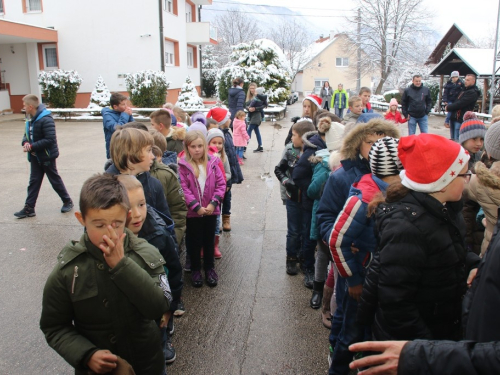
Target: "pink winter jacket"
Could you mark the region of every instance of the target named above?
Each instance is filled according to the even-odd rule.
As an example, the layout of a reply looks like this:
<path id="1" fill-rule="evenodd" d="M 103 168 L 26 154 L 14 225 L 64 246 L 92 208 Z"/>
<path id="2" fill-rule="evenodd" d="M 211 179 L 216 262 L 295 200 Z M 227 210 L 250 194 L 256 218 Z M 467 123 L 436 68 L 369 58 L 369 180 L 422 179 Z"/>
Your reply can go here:
<path id="1" fill-rule="evenodd" d="M 179 175 L 182 189 L 183 189 L 187 207 L 188 207 L 187 218 L 201 217 L 196 212 L 202 207 L 207 207 L 211 202 L 215 207 L 214 211 L 212 215 L 220 215 L 220 206 L 224 197 L 226 188 L 226 184 L 223 173 L 219 167 L 220 159 L 209 155 L 207 165 L 207 177 L 204 191 L 201 192 L 199 184 L 192 167 L 183 157 L 178 161 L 179 169 Z"/>
<path id="2" fill-rule="evenodd" d="M 246 129 L 246 125 L 245 121 L 241 120 L 235 118 L 233 121 L 233 142 L 235 147 L 243 147 L 247 146 L 247 143 L 249 139 L 250 139 Z"/>

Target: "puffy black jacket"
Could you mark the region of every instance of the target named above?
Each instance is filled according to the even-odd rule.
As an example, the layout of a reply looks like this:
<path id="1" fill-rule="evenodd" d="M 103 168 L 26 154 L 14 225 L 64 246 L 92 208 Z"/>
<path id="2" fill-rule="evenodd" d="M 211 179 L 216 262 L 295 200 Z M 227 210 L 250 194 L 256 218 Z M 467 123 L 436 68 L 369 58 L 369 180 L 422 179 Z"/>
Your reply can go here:
<path id="1" fill-rule="evenodd" d="M 459 95 L 456 101 L 451 104 L 447 106 L 448 111 L 452 111 L 451 119 L 456 121 L 463 122 L 463 118 L 464 114 L 468 111 L 473 111 L 477 100 L 479 98 L 480 92 L 476 85 L 466 87 Z"/>
<path id="2" fill-rule="evenodd" d="M 233 87 L 228 90 L 228 104 L 229 110 L 231 114 L 231 120 L 233 120 L 237 111 L 239 110 L 243 110 L 244 109 L 245 99 L 246 95 L 242 88 L 238 87 Z"/>
<path id="3" fill-rule="evenodd" d="M 379 239 L 379 250 L 368 272 L 358 313 L 358 322 L 369 325 L 375 313 L 372 329 L 376 340 L 448 339 L 457 341 L 460 337 L 461 302 L 466 290 L 466 281 L 469 269 L 478 263 L 479 258 L 474 253 L 467 253 L 464 243 L 465 225 L 461 214 L 462 202 L 448 202 L 445 206 L 428 194 L 411 191 L 402 199 L 394 203 L 384 203 L 379 206 L 376 216 Z"/>
<path id="4" fill-rule="evenodd" d="M 244 179 L 240 166 L 238 162 L 236 154 L 232 136 L 228 129 L 221 129 L 224 134 L 224 139 L 225 137 L 224 144 L 225 152 L 229 162 L 231 173 L 231 179 L 227 181 L 227 186 L 230 187 L 234 184 L 240 184 Z"/>
<path id="5" fill-rule="evenodd" d="M 464 82 L 460 79 L 458 79 L 455 83 L 450 79 L 446 84 L 444 87 L 443 98 L 442 100 L 445 102 L 454 102 L 458 97 L 464 88 Z"/>
<path id="6" fill-rule="evenodd" d="M 46 109 L 45 104 L 40 104 L 37 109 L 36 113 L 31 120 L 26 120 L 25 127 L 25 133 L 22 140 L 22 146 L 27 142 L 31 144 L 32 152 L 28 153 L 28 160 L 31 160 L 31 157 L 36 156 L 39 162 L 46 162 L 57 158 L 59 154 L 56 135 L 55 124 L 50 111 Z M 32 127 L 32 137 L 30 133 L 30 124 Z"/>
<path id="7" fill-rule="evenodd" d="M 412 117 L 419 118 L 423 117 L 428 114 L 431 110 L 432 102 L 429 89 L 422 85 L 417 87 L 412 84 L 410 87 L 406 88 L 402 96 L 401 103 L 402 107 L 402 111 L 405 118 L 409 115 Z"/>

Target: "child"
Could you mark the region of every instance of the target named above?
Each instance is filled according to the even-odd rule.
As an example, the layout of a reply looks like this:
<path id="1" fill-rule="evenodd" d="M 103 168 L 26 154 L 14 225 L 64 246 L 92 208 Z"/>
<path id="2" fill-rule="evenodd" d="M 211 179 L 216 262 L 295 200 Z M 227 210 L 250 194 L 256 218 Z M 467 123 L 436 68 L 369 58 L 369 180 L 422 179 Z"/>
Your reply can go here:
<path id="1" fill-rule="evenodd" d="M 304 229 L 303 220 L 303 215 L 300 204 L 301 196 L 301 192 L 292 179 L 292 174 L 302 152 L 303 143 L 302 136 L 309 132 L 314 131 L 314 126 L 311 121 L 306 120 L 298 122 L 292 126 L 292 142 L 286 146 L 279 164 L 275 168 L 275 174 L 281 184 L 280 188 L 282 201 L 286 205 L 287 217 L 286 256 L 286 273 L 290 275 L 296 275 L 298 272 L 297 265 L 303 239 L 306 234 Z"/>
<path id="2" fill-rule="evenodd" d="M 302 104 L 302 117 L 296 117 L 292 118 L 292 122 L 296 123 L 298 121 L 302 119 L 307 118 L 314 119 L 318 110 L 321 110 L 322 99 L 316 95 L 310 94 L 303 99 Z M 285 141 L 285 146 L 291 142 L 292 132 L 292 126 L 289 131 L 288 135 Z"/>
<path id="3" fill-rule="evenodd" d="M 219 127 L 218 123 L 212 118 L 207 118 L 206 120 L 207 124 L 206 122 L 207 131 L 208 131 L 215 128 L 218 129 Z"/>
<path id="4" fill-rule="evenodd" d="M 72 366 L 77 374 L 98 373 L 108 373 L 117 367 L 118 356 L 126 360 L 137 374 L 163 374 L 165 366 L 158 329 L 154 319 L 160 319 L 168 310 L 172 298 L 167 278 L 163 266 L 165 262 L 158 250 L 143 240 L 136 237 L 125 227 L 130 206 L 126 190 L 116 177 L 104 174 L 91 177 L 85 182 L 81 190 L 79 206 L 81 211 L 74 214 L 85 230 L 79 242 L 71 241 L 59 254 L 57 264 L 48 278 L 44 289 L 40 325 L 49 345 Z"/>
<path id="5" fill-rule="evenodd" d="M 392 121 L 397 125 L 407 122 L 407 119 L 402 117 L 402 116 L 398 109 L 398 103 L 396 98 L 392 98 L 389 104 L 389 108 L 386 113 L 384 117 L 388 120 Z"/>
<path id="6" fill-rule="evenodd" d="M 353 96 L 349 98 L 349 111 L 344 117 L 342 123 L 345 127 L 344 132 L 344 137 L 348 135 L 348 134 L 356 125 L 357 121 L 359 117 L 363 112 L 363 104 L 362 99 L 358 96 Z"/>
<path id="7" fill-rule="evenodd" d="M 175 105 L 172 110 L 177 120 L 177 124 L 176 125 L 177 127 L 188 128 L 191 124 L 190 118 L 184 109 L 179 106 Z"/>
<path id="8" fill-rule="evenodd" d="M 173 331 L 173 313 L 181 302 L 181 295 L 183 286 L 182 275 L 182 269 L 179 258 L 177 244 L 172 230 L 158 213 L 150 206 L 146 204 L 143 188 L 141 184 L 134 176 L 125 175 L 121 175 L 117 178 L 124 186 L 127 191 L 130 204 L 130 219 L 126 227 L 135 235 L 146 240 L 151 245 L 158 249 L 166 263 L 164 265 L 173 298 L 168 312 L 164 314 L 162 318 L 163 322 L 160 326 L 160 330 L 162 335 L 162 347 L 165 358 L 165 362 L 169 364 L 174 362 L 176 358 L 176 353 L 171 341 L 171 336 L 170 332 Z M 171 228 L 174 222 L 169 222 Z"/>
<path id="9" fill-rule="evenodd" d="M 158 163 L 162 163 L 162 158 L 163 154 L 161 150 L 158 146 L 154 145 L 152 148 L 152 152 L 155 157 L 155 158 Z"/>
<path id="10" fill-rule="evenodd" d="M 343 88 L 343 84 L 338 84 L 338 89 L 334 91 L 331 100 L 331 108 L 334 108 L 335 112 L 335 116 L 336 114 L 341 120 L 343 117 L 343 112 L 345 108 L 346 108 L 348 103 L 349 95 L 345 89 Z"/>
<path id="11" fill-rule="evenodd" d="M 362 99 L 363 113 L 371 113 L 374 111 L 373 110 L 370 103 L 369 102 L 371 95 L 371 90 L 367 87 L 361 87 L 360 91 L 359 92 L 359 97 Z"/>
<path id="12" fill-rule="evenodd" d="M 128 98 L 119 93 L 113 93 L 110 97 L 110 107 L 104 108 L 100 111 L 103 118 L 103 126 L 105 138 L 106 154 L 106 158 L 110 159 L 110 141 L 113 134 L 116 129 L 116 125 L 122 125 L 134 121 L 132 114 L 132 109 L 127 104 Z"/>
<path id="13" fill-rule="evenodd" d="M 151 113 L 150 117 L 150 121 L 153 128 L 159 132 L 166 138 L 167 144 L 167 150 L 175 152 L 178 154 L 183 150 L 183 141 L 187 131 L 183 128 L 172 126 L 172 118 L 170 114 L 167 110 L 158 110 Z"/>
<path id="14" fill-rule="evenodd" d="M 231 122 L 230 118 L 230 114 L 225 108 L 214 107 L 208 112 L 207 117 L 212 117 L 218 124 L 224 135 L 225 140 L 224 144 L 225 152 L 230 164 L 231 172 L 231 179 L 227 181 L 227 188 L 222 207 L 222 211 L 223 231 L 227 232 L 231 230 L 230 218 L 231 202 L 231 190 L 232 184 L 241 184 L 243 177 L 240 166 L 238 162 L 230 129 L 229 128 Z"/>
<path id="15" fill-rule="evenodd" d="M 186 231 L 186 247 L 191 263 L 192 277 L 191 281 L 194 287 L 201 287 L 203 283 L 201 272 L 201 262 L 200 257 L 202 247 L 204 251 L 204 260 L 205 278 L 208 285 L 212 287 L 216 286 L 218 282 L 218 276 L 214 268 L 214 251 L 216 218 L 220 211 L 219 207 L 222 202 L 226 187 L 223 174 L 217 164 L 219 159 L 208 155 L 207 150 L 207 144 L 205 138 L 201 132 L 194 130 L 187 133 L 185 141 L 185 156 L 179 160 L 179 173 L 188 208 Z"/>
<path id="16" fill-rule="evenodd" d="M 252 152 L 263 152 L 261 135 L 260 132 L 259 127 L 263 119 L 262 113 L 264 108 L 267 107 L 267 97 L 264 93 L 264 88 L 260 87 L 256 89 L 256 96 L 246 105 L 248 112 L 249 120 L 248 135 L 250 139 L 252 131 L 255 131 L 258 143 L 258 148 Z M 233 129 L 234 131 L 234 124 Z"/>
<path id="17" fill-rule="evenodd" d="M 233 121 L 233 138 L 236 152 L 238 159 L 239 164 L 242 165 L 244 164 L 243 159 L 244 148 L 245 148 L 249 141 L 250 137 L 246 129 L 246 124 L 245 120 L 246 114 L 245 112 L 240 110 L 236 114 L 235 118 Z M 256 128 L 256 135 L 258 130 Z"/>

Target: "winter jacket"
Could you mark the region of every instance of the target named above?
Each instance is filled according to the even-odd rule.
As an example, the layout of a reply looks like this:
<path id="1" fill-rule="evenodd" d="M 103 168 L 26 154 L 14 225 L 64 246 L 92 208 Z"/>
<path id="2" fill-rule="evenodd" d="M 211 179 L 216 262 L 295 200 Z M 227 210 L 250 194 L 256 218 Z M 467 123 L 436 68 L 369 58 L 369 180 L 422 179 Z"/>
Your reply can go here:
<path id="1" fill-rule="evenodd" d="M 154 160 L 153 164 L 151 167 L 150 172 L 151 176 L 159 180 L 162 186 L 172 218 L 175 224 L 175 232 L 178 245 L 181 243 L 186 229 L 186 220 L 187 208 L 183 191 L 177 176 L 169 167 Z"/>
<path id="2" fill-rule="evenodd" d="M 160 343 L 160 332 L 154 320 L 160 318 L 169 308 L 169 303 L 172 299 L 163 266 L 166 262 L 155 248 L 125 229 L 126 236 L 124 240 L 124 258 L 111 270 L 107 264 L 101 250 L 91 243 L 86 232 L 79 241 L 72 241 L 66 245 L 57 258 L 57 264 L 49 276 L 44 288 L 40 326 L 49 345 L 74 368 L 77 375 L 87 375 L 89 370 L 87 364 L 92 355 L 98 350 L 107 350 L 123 358 L 131 364 L 137 374 L 160 374 L 164 366 L 164 359 Z"/>
<path id="3" fill-rule="evenodd" d="M 373 109 L 372 108 L 371 103 L 367 102 L 369 103 L 366 103 L 366 107 L 364 108 L 363 109 L 363 113 L 373 113 Z"/>
<path id="4" fill-rule="evenodd" d="M 245 104 L 246 109 L 255 108 L 255 111 L 248 111 L 249 123 L 251 125 L 260 125 L 262 121 L 263 117 L 263 109 L 268 106 L 267 95 L 261 94 L 256 94 L 255 98 Z"/>
<path id="5" fill-rule="evenodd" d="M 374 231 L 374 218 L 367 215 L 369 203 L 373 200 L 376 195 L 387 190 L 388 184 L 372 174 L 367 174 L 361 177 L 359 181 L 354 183 L 350 189 L 349 196 L 337 218 L 328 239 L 328 245 L 340 277 L 345 278 L 349 287 L 352 287 L 363 284 L 365 272 L 365 268 L 370 263 L 371 255 L 375 250 L 377 243 Z M 354 255 L 351 249 L 352 244 L 360 250 Z"/>
<path id="6" fill-rule="evenodd" d="M 323 87 L 320 91 L 320 98 L 322 99 L 323 107 L 325 106 L 325 103 L 330 103 L 331 99 L 332 101 L 333 90 L 331 87 L 325 88 L 327 87 Z"/>
<path id="7" fill-rule="evenodd" d="M 175 311 L 180 300 L 183 287 L 182 274 L 182 267 L 180 263 L 178 243 L 172 232 L 174 222 L 162 216 L 151 206 L 147 205 L 147 215 L 140 231 L 137 236 L 146 240 L 151 245 L 157 248 L 165 261 L 164 267 L 168 271 L 166 272 L 173 300 L 170 305 L 170 311 Z M 167 225 L 164 219 L 168 221 Z"/>
<path id="8" fill-rule="evenodd" d="M 224 134 L 225 139 L 224 143 L 224 147 L 227 159 L 229 160 L 229 164 L 231 168 L 231 179 L 227 181 L 227 186 L 230 187 L 234 184 L 240 184 L 244 180 L 243 176 L 237 157 L 234 146 L 232 135 L 230 129 L 226 128 L 227 129 L 220 129 Z"/>
<path id="9" fill-rule="evenodd" d="M 170 168 L 173 172 L 177 174 L 178 170 L 177 159 L 177 153 L 174 151 L 168 151 L 168 150 L 163 153 L 162 158 L 162 163 Z"/>
<path id="10" fill-rule="evenodd" d="M 470 182 L 465 185 L 464 194 L 464 198 L 478 203 L 483 209 L 486 219 L 486 228 L 484 232 L 484 238 L 481 245 L 481 256 L 484 256 L 492 237 L 494 229 L 498 220 L 498 209 L 500 206 L 500 162 L 495 162 L 489 170 L 482 162 L 478 162 L 475 166 L 476 175 L 472 175 Z"/>
<path id="11" fill-rule="evenodd" d="M 292 175 L 294 169 L 300 157 L 301 150 L 294 147 L 292 142 L 286 145 L 279 163 L 274 170 L 276 176 L 280 182 L 280 191 L 283 204 L 285 204 L 287 199 L 297 202 L 301 202 L 301 192 L 298 186 L 293 182 Z"/>
<path id="12" fill-rule="evenodd" d="M 163 187 L 159 180 L 151 176 L 149 172 L 145 172 L 137 175 L 136 177 L 141 183 L 143 187 L 144 193 L 146 199 L 146 203 L 153 207 L 160 212 L 165 215 L 171 218 L 172 217 L 170 212 L 164 192 Z M 121 174 L 114 164 L 113 164 L 104 172 L 113 175 L 117 175 Z"/>
<path id="13" fill-rule="evenodd" d="M 301 117 L 300 116 L 296 116 L 291 119 L 291 120 L 293 124 L 290 126 L 287 137 L 286 137 L 284 145 L 286 146 L 291 142 L 292 134 L 293 125 L 296 124 Z"/>
<path id="14" fill-rule="evenodd" d="M 209 155 L 206 170 L 206 180 L 204 192 L 200 191 L 200 186 L 197 178 L 191 165 L 183 158 L 179 160 L 179 172 L 181 183 L 186 199 L 188 209 L 187 218 L 193 218 L 201 217 L 196 212 L 201 208 L 212 204 L 215 208 L 212 215 L 220 215 L 220 206 L 222 203 L 226 188 L 223 174 L 218 165 L 220 159 Z"/>
<path id="15" fill-rule="evenodd" d="M 451 104 L 447 104 L 447 110 L 452 113 L 451 117 L 450 119 L 454 121 L 463 122 L 463 118 L 464 114 L 468 111 L 473 111 L 477 101 L 480 95 L 480 92 L 476 85 L 472 85 L 464 88 L 464 90 L 460 92 L 456 100 Z"/>
<path id="16" fill-rule="evenodd" d="M 228 106 L 231 116 L 231 120 L 233 120 L 237 112 L 237 111 L 242 110 L 244 109 L 245 99 L 246 95 L 241 87 L 237 86 L 238 87 L 231 87 L 228 91 Z"/>
<path id="17" fill-rule="evenodd" d="M 429 89 L 422 85 L 418 87 L 412 84 L 404 90 L 401 101 L 402 112 L 404 117 L 407 118 L 409 114 L 412 117 L 416 118 L 420 118 L 428 115 L 431 110 L 432 102 Z"/>
<path id="18" fill-rule="evenodd" d="M 464 88 L 464 81 L 459 78 L 455 83 L 450 79 L 445 85 L 444 87 L 442 101 L 445 102 L 454 102 L 458 97 L 461 92 Z"/>
<path id="19" fill-rule="evenodd" d="M 246 147 L 249 139 L 250 139 L 246 128 L 246 124 L 244 120 L 240 120 L 235 118 L 233 122 L 233 142 L 235 147 Z"/>
<path id="20" fill-rule="evenodd" d="M 463 202 L 448 202 L 444 205 L 432 196 L 424 193 L 411 191 L 401 199 L 393 203 L 384 203 L 378 206 L 376 217 L 377 232 L 379 237 L 379 249 L 367 274 L 358 311 L 358 319 L 360 323 L 368 324 L 373 320 L 372 331 L 376 340 L 404 340 L 423 339 L 456 340 L 461 338 L 460 320 L 461 316 L 461 302 L 466 290 L 466 281 L 470 270 L 477 266 L 479 258 L 474 254 L 466 251 L 464 242 L 465 226 L 461 212 Z"/>
<path id="21" fill-rule="evenodd" d="M 303 135 L 302 139 L 304 143 L 303 147 L 303 151 L 293 171 L 292 176 L 293 181 L 300 189 L 302 193 L 302 208 L 308 212 L 312 212 L 314 200 L 307 196 L 307 191 L 313 176 L 313 168 L 309 159 L 317 151 L 326 148 L 326 144 L 317 131 L 310 131 L 312 132 L 307 132 Z"/>
<path id="22" fill-rule="evenodd" d="M 36 113 L 31 120 L 26 120 L 25 125 L 25 132 L 22 141 L 22 145 L 28 142 L 31 146 L 31 151 L 27 153 L 27 157 L 30 162 L 31 157 L 36 157 L 40 163 L 56 159 L 59 155 L 56 134 L 55 124 L 50 111 L 45 108 L 45 105 L 40 104 L 37 109 Z"/>
<path id="23" fill-rule="evenodd" d="M 103 118 L 103 127 L 105 138 L 106 152 L 106 156 L 109 160 L 110 156 L 110 143 L 112 135 L 115 130 L 117 125 L 123 125 L 130 122 L 134 121 L 133 117 L 125 112 L 119 112 L 114 110 L 110 107 L 106 107 L 101 110 L 101 114 Z"/>
<path id="24" fill-rule="evenodd" d="M 331 99 L 331 103 L 330 107 L 332 108 L 336 108 L 343 109 L 347 108 L 348 106 L 349 95 L 345 89 L 344 89 L 340 91 L 338 89 L 334 91 Z"/>
<path id="25" fill-rule="evenodd" d="M 355 127 L 357 122 L 360 115 L 355 114 L 351 112 L 348 112 L 344 117 L 342 124 L 345 126 L 344 131 L 344 137 Z"/>
<path id="26" fill-rule="evenodd" d="M 407 118 L 403 118 L 400 112 L 397 110 L 394 114 L 391 112 L 390 111 L 385 114 L 384 118 L 387 120 L 392 121 L 397 124 L 403 123 L 407 122 Z"/>
<path id="27" fill-rule="evenodd" d="M 228 160 L 226 156 L 226 162 L 223 162 L 220 158 L 221 156 L 218 150 L 215 146 L 209 146 L 208 149 L 208 153 L 209 155 L 217 157 L 219 160 L 218 165 L 223 175 L 224 179 L 227 185 L 227 180 L 230 179 L 230 166 L 229 169 L 229 174 L 226 172 L 228 169 L 226 169 L 226 164 L 228 164 Z"/>
<path id="28" fill-rule="evenodd" d="M 171 126 L 169 134 L 166 138 L 167 144 L 167 150 L 175 152 L 179 155 L 184 149 L 184 141 L 186 134 L 186 129 L 177 127 L 175 126 Z"/>

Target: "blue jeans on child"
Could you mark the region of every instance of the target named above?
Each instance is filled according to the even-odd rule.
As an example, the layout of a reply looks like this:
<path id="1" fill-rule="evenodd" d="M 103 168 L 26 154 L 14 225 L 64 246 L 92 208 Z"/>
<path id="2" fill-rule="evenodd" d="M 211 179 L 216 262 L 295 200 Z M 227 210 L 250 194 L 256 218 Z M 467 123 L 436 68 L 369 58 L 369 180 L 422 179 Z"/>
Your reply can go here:
<path id="1" fill-rule="evenodd" d="M 312 216 L 311 212 L 304 211 L 299 203 L 287 199 L 286 203 L 287 219 L 286 251 L 288 257 L 295 257 L 302 258 L 304 267 L 310 270 L 314 270 L 314 265 L 315 261 L 314 254 L 316 246 L 316 241 L 310 239 L 310 233 Z"/>
<path id="2" fill-rule="evenodd" d="M 236 148 L 235 146 L 235 150 L 238 158 L 242 159 L 243 158 L 244 148 L 244 147 L 237 146 Z"/>
<path id="3" fill-rule="evenodd" d="M 230 209 L 231 211 L 231 189 L 229 189 L 225 194 L 222 204 L 222 215 L 229 215 L 231 214 Z"/>
<path id="4" fill-rule="evenodd" d="M 448 110 L 447 115 L 445 119 L 445 123 L 446 123 L 450 124 L 450 120 L 452 112 L 450 110 L 449 112 Z M 448 101 L 447 104 L 448 105 L 453 103 L 453 101 Z"/>
<path id="5" fill-rule="evenodd" d="M 459 138 L 459 133 L 462 122 L 453 120 L 451 121 L 450 122 L 450 138 L 458 142 Z"/>
<path id="6" fill-rule="evenodd" d="M 410 116 L 410 118 L 408 122 L 409 135 L 414 135 L 416 132 L 416 127 L 417 123 L 418 123 L 420 130 L 421 133 L 428 133 L 428 117 L 426 114 L 425 116 L 418 118 Z"/>
<path id="7" fill-rule="evenodd" d="M 252 131 L 256 131 L 255 132 L 257 138 L 258 146 L 262 146 L 262 141 L 260 132 L 259 127 L 259 125 L 249 125 L 249 126 L 247 131 L 251 139 Z"/>

